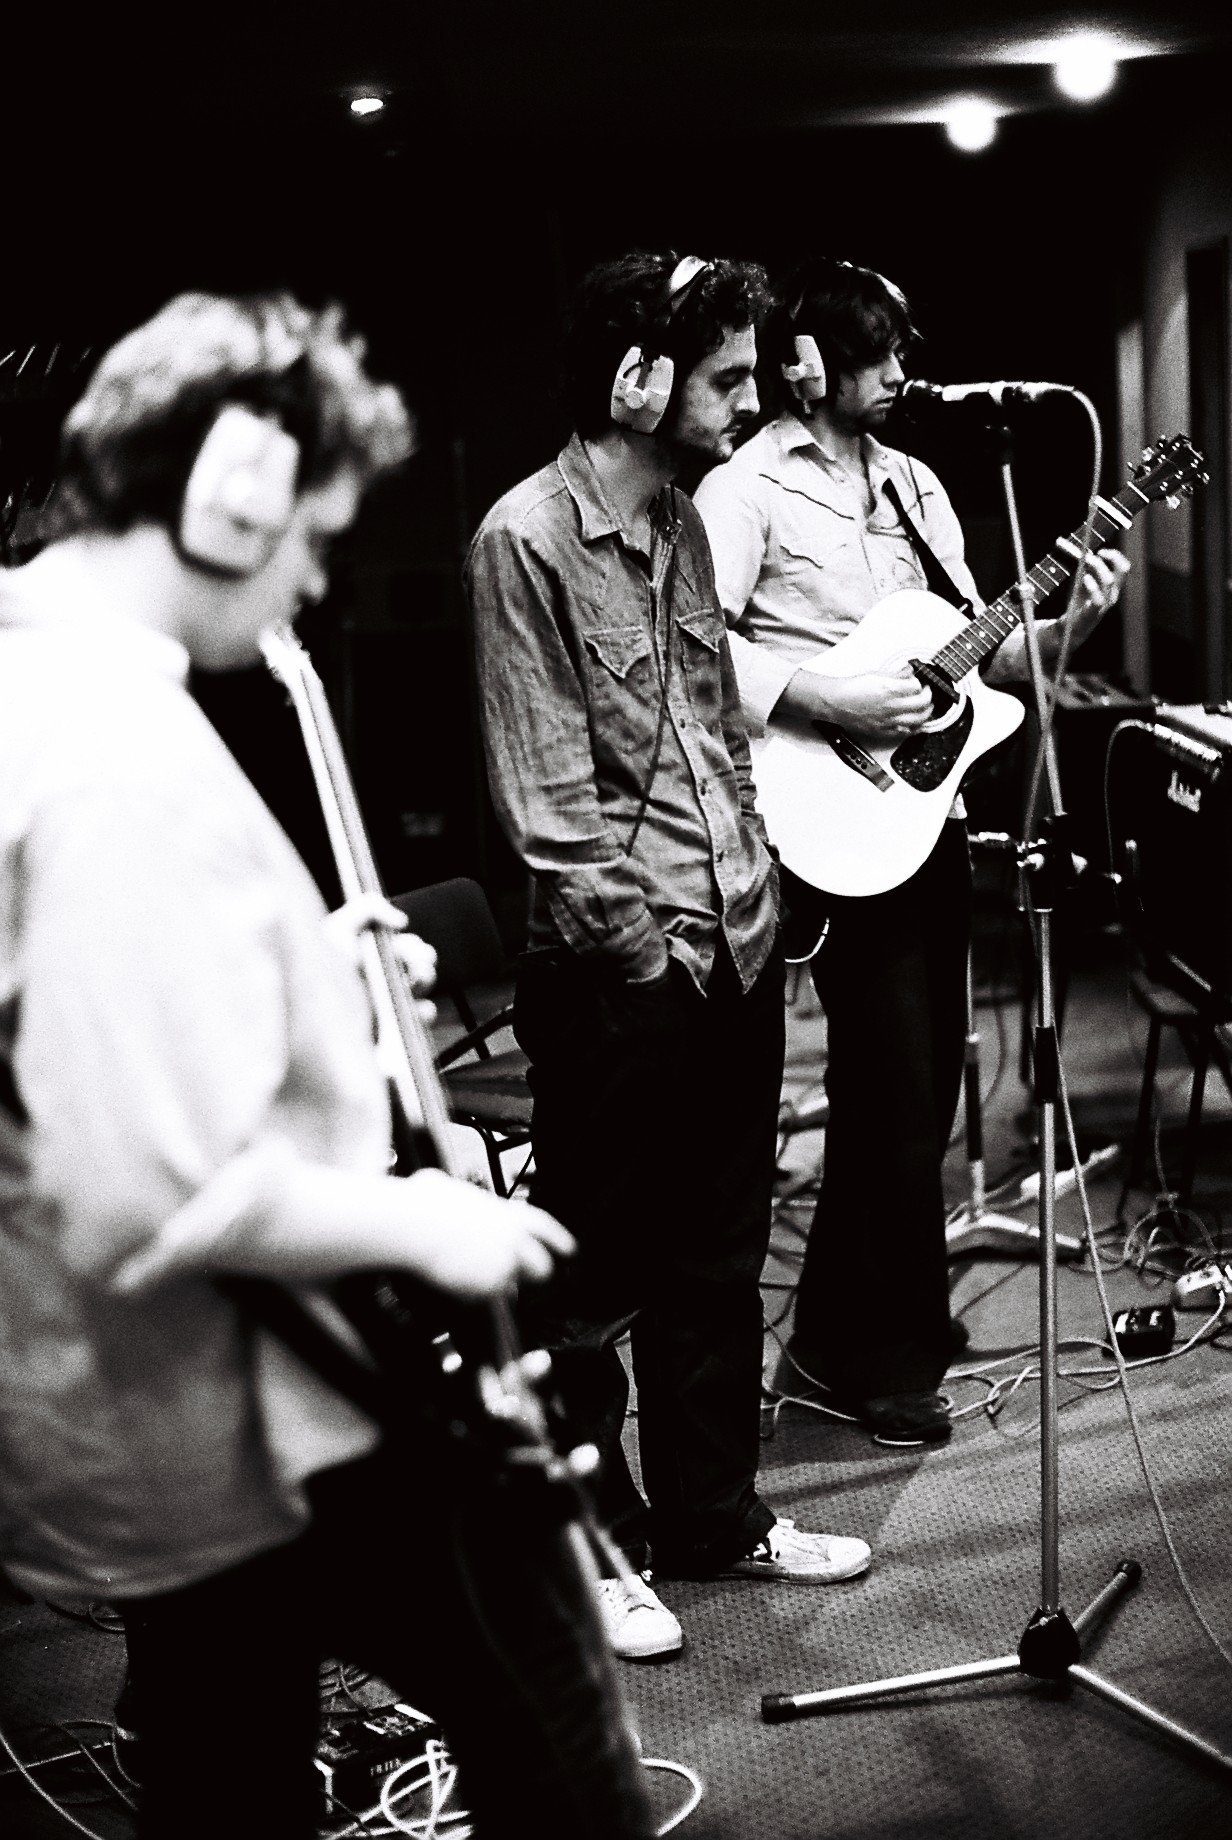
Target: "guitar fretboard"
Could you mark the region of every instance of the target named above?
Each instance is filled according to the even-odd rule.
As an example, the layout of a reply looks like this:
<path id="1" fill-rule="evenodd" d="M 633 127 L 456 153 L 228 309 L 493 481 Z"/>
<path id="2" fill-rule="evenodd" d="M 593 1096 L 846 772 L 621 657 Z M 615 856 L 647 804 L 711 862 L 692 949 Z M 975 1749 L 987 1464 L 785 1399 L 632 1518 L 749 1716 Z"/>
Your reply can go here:
<path id="1" fill-rule="evenodd" d="M 955 638 L 933 656 L 931 662 L 954 682 L 969 673 L 1000 645 L 1021 619 L 1023 597 L 1029 593 L 1034 600 L 1041 600 L 1071 580 L 1084 554 L 1129 528 L 1134 515 L 1150 500 L 1131 483 L 1111 500 L 1099 498 L 1087 523 L 1054 543 L 1053 551 L 1028 571 L 1027 575 L 970 621 Z"/>

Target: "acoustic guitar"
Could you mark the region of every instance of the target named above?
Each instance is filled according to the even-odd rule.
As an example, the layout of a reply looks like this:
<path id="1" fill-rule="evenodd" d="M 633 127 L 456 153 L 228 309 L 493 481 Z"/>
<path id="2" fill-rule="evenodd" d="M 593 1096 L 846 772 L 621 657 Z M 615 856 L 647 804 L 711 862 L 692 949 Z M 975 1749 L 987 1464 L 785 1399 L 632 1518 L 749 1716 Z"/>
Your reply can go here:
<path id="1" fill-rule="evenodd" d="M 972 619 L 927 590 L 901 590 L 880 601 L 847 637 L 806 661 L 801 668 L 829 678 L 913 668 L 934 693 L 934 716 L 911 737 L 885 744 L 855 738 L 837 724 L 777 719 L 753 754 L 758 803 L 782 862 L 807 884 L 832 894 L 873 895 L 900 885 L 927 860 L 968 768 L 1018 727 L 1024 714 L 1018 700 L 985 684 L 978 669 L 1022 618 L 1023 596 L 1039 600 L 1069 582 L 1085 554 L 1125 532 L 1143 507 L 1163 500 L 1174 506 L 1206 479 L 1202 456 L 1182 434 L 1148 447 L 1124 488 L 1112 500 L 1096 497 L 1087 525 L 1057 540 L 1051 552 L 1010 589 Z"/>

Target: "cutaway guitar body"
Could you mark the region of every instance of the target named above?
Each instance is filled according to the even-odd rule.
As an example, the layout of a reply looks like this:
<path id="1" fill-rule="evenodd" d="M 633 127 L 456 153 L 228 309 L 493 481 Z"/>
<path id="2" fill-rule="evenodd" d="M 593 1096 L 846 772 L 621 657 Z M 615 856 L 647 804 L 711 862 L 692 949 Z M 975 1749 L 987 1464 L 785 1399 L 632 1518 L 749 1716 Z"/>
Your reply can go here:
<path id="1" fill-rule="evenodd" d="M 937 839 L 964 774 L 975 760 L 1012 733 L 1022 721 L 1023 709 L 1015 698 L 986 686 L 975 669 L 955 684 L 958 700 L 909 740 L 886 744 L 858 741 L 831 725 L 774 727 L 754 756 L 754 775 L 769 834 L 785 864 L 806 882 L 828 892 L 858 896 L 883 892 L 907 879 L 925 861 Z M 820 676 L 855 675 L 904 667 L 910 658 L 941 650 L 966 623 L 946 602 L 924 590 L 902 590 L 877 605 L 848 637 L 803 665 Z"/>

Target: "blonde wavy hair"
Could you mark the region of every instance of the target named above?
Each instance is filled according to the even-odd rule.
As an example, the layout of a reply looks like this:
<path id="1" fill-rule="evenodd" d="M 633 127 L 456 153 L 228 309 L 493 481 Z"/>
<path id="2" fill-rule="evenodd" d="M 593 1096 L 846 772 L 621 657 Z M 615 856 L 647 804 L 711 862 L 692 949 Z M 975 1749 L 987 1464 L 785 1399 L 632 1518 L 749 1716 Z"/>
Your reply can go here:
<path id="1" fill-rule="evenodd" d="M 414 446 L 411 420 L 396 388 L 367 375 L 365 342 L 347 331 L 341 307 L 307 308 L 287 292 L 236 297 L 185 292 L 107 350 L 63 425 L 58 483 L 42 522 L 47 541 L 88 530 L 123 531 L 142 521 L 177 527 L 184 488 L 197 452 L 222 405 L 239 402 L 276 419 L 300 445 L 298 489 L 303 492 L 348 469 L 365 485 L 402 462 Z"/>

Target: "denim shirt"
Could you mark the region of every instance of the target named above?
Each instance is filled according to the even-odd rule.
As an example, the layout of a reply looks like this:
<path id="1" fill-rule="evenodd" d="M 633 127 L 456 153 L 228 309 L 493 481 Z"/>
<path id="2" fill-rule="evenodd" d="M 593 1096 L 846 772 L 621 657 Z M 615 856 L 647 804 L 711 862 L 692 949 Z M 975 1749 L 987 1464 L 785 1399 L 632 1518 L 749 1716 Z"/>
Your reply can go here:
<path id="1" fill-rule="evenodd" d="M 787 412 L 763 427 L 727 462 L 711 471 L 697 488 L 696 499 L 711 544 L 719 598 L 728 621 L 745 716 L 753 736 L 760 736 L 783 689 L 802 662 L 845 637 L 875 604 L 897 589 L 927 587 L 923 568 L 884 486 L 892 478 L 907 512 L 962 593 L 978 607 L 982 603 L 964 559 L 963 533 L 943 486 L 928 466 L 865 435 L 863 445 L 874 508 L 870 512 L 863 485 L 827 451 L 822 434 Z"/>
<path id="2" fill-rule="evenodd" d="M 693 504 L 682 493 L 666 492 L 652 509 L 653 555 L 648 557 L 607 502 L 583 444 L 575 435 L 555 461 L 503 497 L 483 521 L 466 560 L 465 579 L 473 616 L 482 728 L 494 803 L 502 824 L 535 881 L 528 945 L 533 949 L 564 946 L 633 980 L 657 976 L 672 954 L 704 986 L 720 927 L 746 990 L 769 957 L 777 921 L 777 875 L 754 802 L 748 747 L 706 538 Z"/>

